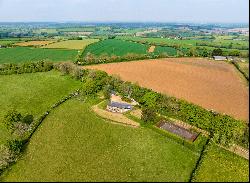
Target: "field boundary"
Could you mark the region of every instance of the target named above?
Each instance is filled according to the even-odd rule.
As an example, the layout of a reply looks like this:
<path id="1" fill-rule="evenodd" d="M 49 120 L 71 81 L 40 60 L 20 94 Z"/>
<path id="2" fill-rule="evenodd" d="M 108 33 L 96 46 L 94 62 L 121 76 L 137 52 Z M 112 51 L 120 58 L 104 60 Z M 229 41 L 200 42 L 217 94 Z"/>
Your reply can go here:
<path id="1" fill-rule="evenodd" d="M 220 145 L 218 145 L 222 148 L 224 148 L 224 149 L 229 151 L 248 160 L 249 160 L 249 151 L 246 149 L 238 145 L 234 145 L 236 144 L 232 145 L 232 146 L 228 148 L 224 146 Z"/>
<path id="2" fill-rule="evenodd" d="M 242 71 L 237 62 L 233 61 L 231 62 L 235 67 L 244 77 L 247 81 L 249 84 L 249 77 L 245 74 L 246 73 Z"/>
<path id="3" fill-rule="evenodd" d="M 211 139 L 208 139 L 206 143 L 203 147 L 199 157 L 195 166 L 191 174 L 190 178 L 188 182 L 194 182 L 196 173 L 199 169 L 207 153 L 208 149 L 211 144 Z"/>
<path id="4" fill-rule="evenodd" d="M 76 90 L 60 100 L 49 108 L 46 112 L 39 117 L 38 118 L 38 119 L 31 123 L 29 130 L 28 130 L 24 136 L 19 139 L 15 139 L 20 142 L 21 142 L 21 146 L 22 145 L 20 153 L 12 152 L 9 148 L 10 154 L 5 158 L 9 158 L 5 164 L 7 164 L 3 167 L 0 167 L 0 181 L 1 179 L 1 174 L 8 168 L 12 165 L 18 160 L 19 160 L 22 155 L 22 153 L 27 145 L 28 145 L 30 139 L 35 132 L 42 123 L 47 116 L 56 108 L 70 99 L 74 97 L 79 95 L 79 89 Z M 3 144 L 2 147 L 4 147 L 4 146 L 8 147 L 7 144 Z"/>

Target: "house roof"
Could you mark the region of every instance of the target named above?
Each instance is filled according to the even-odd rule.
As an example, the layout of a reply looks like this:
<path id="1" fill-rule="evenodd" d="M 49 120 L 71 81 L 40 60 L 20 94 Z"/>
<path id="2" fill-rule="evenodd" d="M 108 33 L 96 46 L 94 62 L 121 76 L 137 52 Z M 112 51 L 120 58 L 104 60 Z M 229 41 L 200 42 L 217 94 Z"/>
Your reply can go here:
<path id="1" fill-rule="evenodd" d="M 132 109 L 132 105 L 124 103 L 114 102 L 110 102 L 108 105 L 112 107 L 116 107 L 122 109 Z"/>
<path id="2" fill-rule="evenodd" d="M 223 56 L 213 56 L 213 58 L 217 60 L 217 59 L 220 60 L 226 60 L 227 58 Z"/>

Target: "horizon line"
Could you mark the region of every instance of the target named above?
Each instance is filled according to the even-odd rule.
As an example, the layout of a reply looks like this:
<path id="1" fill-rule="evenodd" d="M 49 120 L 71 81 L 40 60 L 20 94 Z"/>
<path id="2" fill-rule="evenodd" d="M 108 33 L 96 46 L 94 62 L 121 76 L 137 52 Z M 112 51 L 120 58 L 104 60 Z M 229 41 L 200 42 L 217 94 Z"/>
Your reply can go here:
<path id="1" fill-rule="evenodd" d="M 245 24 L 249 25 L 249 22 L 209 22 L 187 21 L 151 21 L 115 21 L 117 20 L 111 21 L 89 21 L 71 20 L 64 20 L 66 21 L 59 20 L 41 21 L 27 21 L 23 20 L 25 21 L 0 21 L 0 23 L 144 23 L 169 24 Z"/>

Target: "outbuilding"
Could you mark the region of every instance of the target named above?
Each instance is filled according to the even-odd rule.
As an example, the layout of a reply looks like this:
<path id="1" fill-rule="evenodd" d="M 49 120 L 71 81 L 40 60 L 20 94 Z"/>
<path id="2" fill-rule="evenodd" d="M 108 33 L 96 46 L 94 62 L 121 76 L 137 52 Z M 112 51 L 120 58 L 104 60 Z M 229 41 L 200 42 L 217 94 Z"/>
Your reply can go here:
<path id="1" fill-rule="evenodd" d="M 221 56 L 213 56 L 214 60 L 219 61 L 226 61 L 227 59 L 227 57 Z"/>

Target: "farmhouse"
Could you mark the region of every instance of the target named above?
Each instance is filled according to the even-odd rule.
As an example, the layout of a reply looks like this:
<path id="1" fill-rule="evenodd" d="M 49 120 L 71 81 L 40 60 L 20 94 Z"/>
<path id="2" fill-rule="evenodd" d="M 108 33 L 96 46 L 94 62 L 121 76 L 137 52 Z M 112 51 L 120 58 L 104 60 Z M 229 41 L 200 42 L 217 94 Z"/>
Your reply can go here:
<path id="1" fill-rule="evenodd" d="M 223 61 L 227 60 L 227 57 L 221 56 L 213 56 L 214 60 L 219 61 Z"/>
<path id="2" fill-rule="evenodd" d="M 111 112 L 122 113 L 126 112 L 130 110 L 132 110 L 132 105 L 126 103 L 114 102 L 111 101 L 107 106 L 107 110 Z"/>

